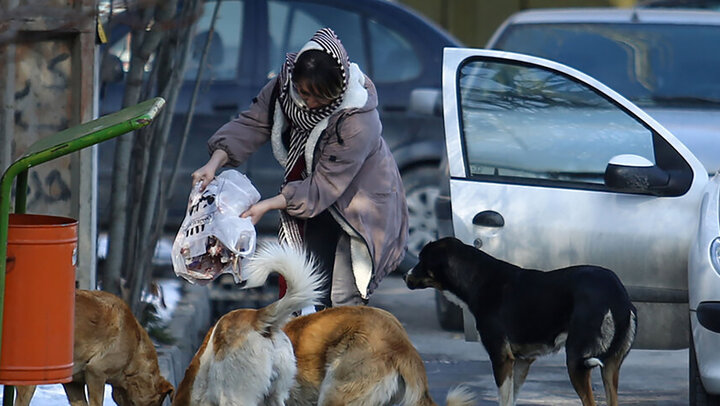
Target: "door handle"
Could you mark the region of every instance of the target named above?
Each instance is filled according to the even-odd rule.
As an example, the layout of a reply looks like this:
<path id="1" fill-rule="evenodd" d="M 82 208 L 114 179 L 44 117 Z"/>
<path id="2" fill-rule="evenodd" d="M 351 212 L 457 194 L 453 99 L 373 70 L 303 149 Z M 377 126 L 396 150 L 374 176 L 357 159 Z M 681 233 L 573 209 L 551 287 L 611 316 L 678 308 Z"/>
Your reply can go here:
<path id="1" fill-rule="evenodd" d="M 473 225 L 487 227 L 499 228 L 504 226 L 505 222 L 503 216 L 499 213 L 495 211 L 491 210 L 487 210 L 478 213 L 474 216 L 472 221 Z"/>
<path id="2" fill-rule="evenodd" d="M 493 238 L 499 229 L 503 227 L 505 223 L 502 215 L 495 211 L 491 210 L 487 210 L 478 213 L 474 216 L 472 222 L 474 226 L 485 227 L 476 230 L 477 236 L 472 244 L 479 250 L 484 244 L 483 239 L 489 239 Z"/>

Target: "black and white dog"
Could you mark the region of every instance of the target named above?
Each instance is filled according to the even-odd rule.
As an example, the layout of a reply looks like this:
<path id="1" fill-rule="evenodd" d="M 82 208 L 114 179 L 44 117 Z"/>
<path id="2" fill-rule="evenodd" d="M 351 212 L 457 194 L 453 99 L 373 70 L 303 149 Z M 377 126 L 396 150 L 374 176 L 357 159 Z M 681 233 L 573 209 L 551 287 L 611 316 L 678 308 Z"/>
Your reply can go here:
<path id="1" fill-rule="evenodd" d="M 608 405 L 617 405 L 617 396 L 619 369 L 635 338 L 637 322 L 636 312 L 623 285 L 614 272 L 597 266 L 581 265 L 546 272 L 522 268 L 497 259 L 455 238 L 446 238 L 427 244 L 421 251 L 418 264 L 405 275 L 405 282 L 410 289 L 435 288 L 460 300 L 474 316 L 481 340 L 489 355 L 498 392 L 500 406 L 514 405 L 520 388 L 526 377 L 530 366 L 537 357 L 560 350 L 565 345 L 566 363 L 571 381 L 584 406 L 595 405 L 591 384 L 591 368 L 600 366 Z"/>

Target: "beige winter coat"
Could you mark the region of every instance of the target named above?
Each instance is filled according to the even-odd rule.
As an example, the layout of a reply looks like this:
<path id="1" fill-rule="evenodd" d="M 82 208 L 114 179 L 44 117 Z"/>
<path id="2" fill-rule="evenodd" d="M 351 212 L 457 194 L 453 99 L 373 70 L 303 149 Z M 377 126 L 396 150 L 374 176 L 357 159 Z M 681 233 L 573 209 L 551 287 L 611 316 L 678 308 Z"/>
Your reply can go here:
<path id="1" fill-rule="evenodd" d="M 381 134 L 382 128 L 377 110 L 377 94 L 373 83 L 360 70 L 356 64 L 351 64 L 349 85 L 340 108 L 329 117 L 323 120 L 311 131 L 305 151 L 305 157 L 308 177 L 301 181 L 288 182 L 281 191 L 288 203 L 287 211 L 290 215 L 300 218 L 311 218 L 328 209 L 351 239 L 352 264 L 358 290 L 365 299 L 375 289 L 382 278 L 398 266 L 405 254 L 408 231 L 408 214 L 401 178 L 395 161 Z M 288 124 L 280 106 L 276 104 L 273 121 L 269 120 L 268 106 L 276 80 L 271 80 L 261 91 L 249 109 L 219 129 L 208 141 L 210 153 L 219 148 L 229 155 L 228 165 L 237 166 L 243 162 L 264 143 L 270 140 L 277 160 L 284 168 L 287 154 L 280 135 Z"/>

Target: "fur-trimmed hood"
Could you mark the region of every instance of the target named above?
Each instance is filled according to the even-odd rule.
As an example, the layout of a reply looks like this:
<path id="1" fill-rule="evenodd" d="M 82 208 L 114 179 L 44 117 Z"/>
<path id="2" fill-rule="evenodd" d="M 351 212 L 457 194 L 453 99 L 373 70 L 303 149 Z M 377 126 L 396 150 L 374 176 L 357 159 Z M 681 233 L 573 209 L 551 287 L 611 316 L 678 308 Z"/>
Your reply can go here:
<path id="1" fill-rule="evenodd" d="M 376 109 L 378 104 L 377 94 L 374 85 L 360 69 L 357 64 L 351 63 L 349 67 L 349 77 L 348 86 L 340 106 L 328 117 L 320 121 L 311 132 L 307 142 L 305 151 L 306 171 L 308 175 L 312 170 L 313 157 L 316 144 L 323 131 L 327 128 L 329 122 L 338 120 L 340 114 L 348 115 L 360 112 L 366 112 Z M 281 109 L 279 101 L 276 101 L 271 138 L 273 154 L 280 164 L 285 167 L 288 154 L 287 148 L 283 144 L 282 135 L 289 125 L 286 118 Z"/>

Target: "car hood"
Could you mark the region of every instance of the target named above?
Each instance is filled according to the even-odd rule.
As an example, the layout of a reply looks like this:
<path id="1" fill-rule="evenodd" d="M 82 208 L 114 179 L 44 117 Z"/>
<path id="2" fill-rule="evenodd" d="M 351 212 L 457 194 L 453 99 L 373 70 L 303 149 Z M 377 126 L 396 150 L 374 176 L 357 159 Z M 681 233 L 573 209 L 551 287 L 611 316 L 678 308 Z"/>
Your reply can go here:
<path id="1" fill-rule="evenodd" d="M 703 110 L 677 109 L 657 109 L 645 108 L 644 110 L 680 140 L 701 162 L 706 168 L 709 174 L 715 174 L 720 168 L 720 111 L 711 109 Z"/>

